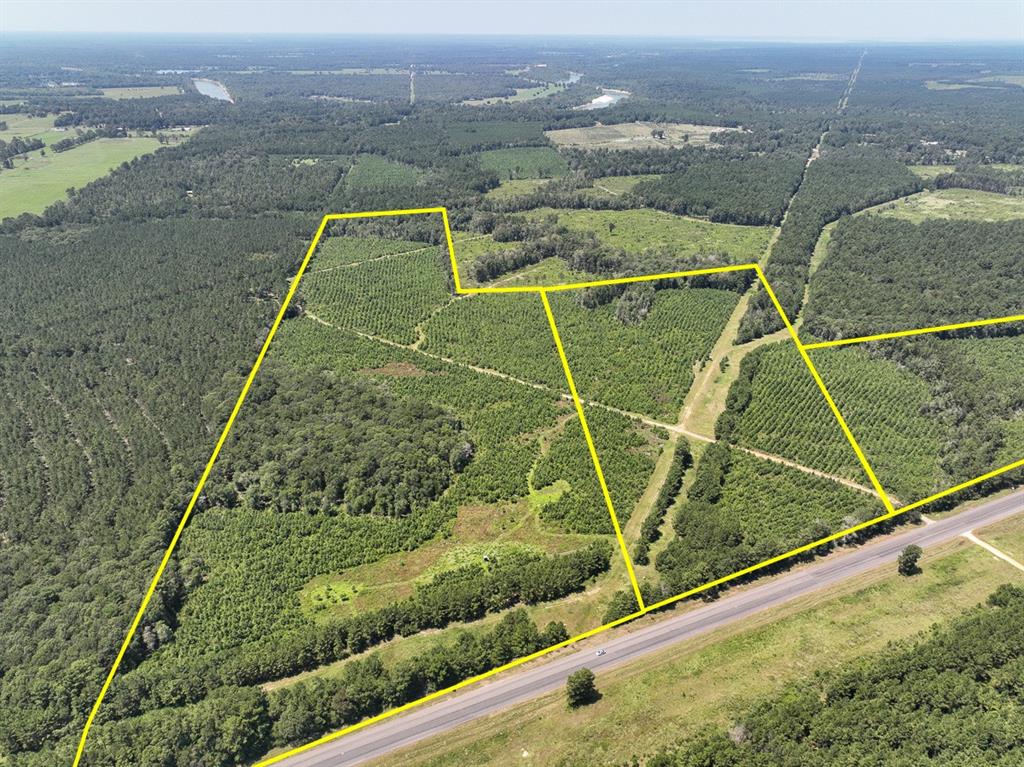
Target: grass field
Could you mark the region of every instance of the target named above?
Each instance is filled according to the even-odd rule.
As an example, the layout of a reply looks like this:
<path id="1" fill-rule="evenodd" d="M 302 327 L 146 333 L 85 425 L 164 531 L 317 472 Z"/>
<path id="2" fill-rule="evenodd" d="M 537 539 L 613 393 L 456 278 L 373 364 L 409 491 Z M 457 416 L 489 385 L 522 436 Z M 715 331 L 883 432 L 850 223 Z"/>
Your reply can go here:
<path id="1" fill-rule="evenodd" d="M 16 162 L 14 169 L 0 172 L 0 219 L 25 213 L 40 213 L 49 205 L 63 198 L 69 187 L 79 188 L 107 173 L 122 163 L 161 147 L 159 140 L 151 137 L 131 137 L 118 139 L 97 139 L 59 154 L 48 153 L 44 158 L 37 152 L 32 152 L 27 161 Z"/>
<path id="2" fill-rule="evenodd" d="M 671 148 L 689 145 L 704 145 L 712 143 L 711 137 L 714 132 L 735 131 L 740 129 L 718 126 L 675 123 L 635 122 L 611 125 L 599 125 L 582 128 L 573 128 L 545 131 L 545 135 L 559 146 L 587 149 L 630 149 Z M 656 130 L 664 132 L 664 138 L 655 138 L 651 133 Z"/>
<path id="3" fill-rule="evenodd" d="M 871 213 L 894 217 L 919 223 L 927 219 L 1000 221 L 1024 218 L 1024 197 L 1007 195 L 967 189 L 943 189 L 923 192 L 870 209 Z"/>
<path id="4" fill-rule="evenodd" d="M 485 169 L 497 172 L 500 180 L 536 178 L 551 178 L 565 175 L 568 169 L 565 159 L 550 147 L 517 147 L 484 151 L 478 155 L 481 167 Z"/>
<path id="5" fill-rule="evenodd" d="M 449 767 L 517 764 L 526 767 L 578 767 L 597 764 L 625 764 L 715 726 L 726 726 L 751 703 L 815 672 L 832 670 L 853 659 L 885 650 L 888 641 L 907 639 L 985 599 L 1002 582 L 1024 583 L 1024 575 L 963 540 L 926 553 L 921 562 L 923 573 L 910 579 L 896 575 L 895 564 L 662 652 L 642 661 L 600 675 L 596 683 L 603 697 L 594 704 L 570 712 L 562 690 L 450 732 L 372 764 L 381 767 Z M 1019 521 L 1002 524 L 1014 528 L 1003 534 L 1024 548 L 1024 526 Z M 989 531 L 978 531 L 987 541 L 995 540 Z M 590 640 L 591 647 L 600 647 L 601 637 Z"/>
<path id="6" fill-rule="evenodd" d="M 773 228 L 714 223 L 677 216 L 669 213 L 647 209 L 619 211 L 571 210 L 556 210 L 548 208 L 539 208 L 526 214 L 537 218 L 553 214 L 558 215 L 558 221 L 572 229 L 594 232 L 601 240 L 631 252 L 639 253 L 650 248 L 668 247 L 676 255 L 683 257 L 699 253 L 728 253 L 735 263 L 750 263 L 760 260 L 772 234 Z"/>
<path id="7" fill-rule="evenodd" d="M 907 167 L 916 175 L 925 180 L 931 180 L 940 175 L 953 172 L 956 166 L 950 165 L 943 165 L 937 164 L 935 165 L 911 165 Z"/>
<path id="8" fill-rule="evenodd" d="M 117 100 L 125 99 L 144 98 L 172 95 L 177 95 L 181 93 L 181 89 L 176 86 L 145 86 L 143 87 L 122 87 L 106 88 L 102 89 L 104 97 Z"/>
<path id="9" fill-rule="evenodd" d="M 594 180 L 594 187 L 599 190 L 614 195 L 619 195 L 631 191 L 638 183 L 659 178 L 661 174 L 642 174 L 630 176 L 611 176 L 601 177 Z"/>
<path id="10" fill-rule="evenodd" d="M 505 103 L 516 103 L 548 97 L 564 90 L 564 86 L 553 83 L 548 83 L 539 86 L 527 88 L 516 88 L 514 96 L 506 97 L 495 97 L 483 99 L 475 99 L 463 101 L 462 104 L 469 106 L 487 106 Z"/>

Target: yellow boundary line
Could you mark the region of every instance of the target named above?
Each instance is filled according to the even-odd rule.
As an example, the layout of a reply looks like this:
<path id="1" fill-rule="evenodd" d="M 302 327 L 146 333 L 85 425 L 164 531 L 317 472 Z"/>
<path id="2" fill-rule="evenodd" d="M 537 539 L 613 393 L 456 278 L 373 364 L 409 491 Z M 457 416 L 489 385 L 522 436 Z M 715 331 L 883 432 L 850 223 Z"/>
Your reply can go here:
<path id="1" fill-rule="evenodd" d="M 566 378 L 588 448 L 609 514 L 612 521 L 615 534 L 624 560 L 639 608 L 642 612 L 645 607 L 640 589 L 607 485 L 585 414 L 583 406 L 577 391 L 556 323 L 545 291 L 541 290 L 540 295 L 551 330 L 553 338 Z"/>
<path id="2" fill-rule="evenodd" d="M 1016 322 L 1024 322 L 1024 315 L 1012 315 L 1004 317 L 964 322 L 914 329 L 836 340 L 819 342 L 803 345 L 803 348 L 808 350 L 841 346 L 926 334 L 988 326 L 998 324 Z"/>
<path id="3" fill-rule="evenodd" d="M 267 352 L 328 223 L 337 220 L 408 215 L 441 214 L 456 294 L 514 293 L 536 293 L 540 295 L 601 488 L 640 609 L 629 615 L 572 637 L 566 640 L 395 708 L 258 763 L 253 767 L 266 767 L 525 663 L 671 604 L 829 543 L 890 518 L 965 489 L 1024 465 L 1024 458 L 905 506 L 895 508 L 883 488 L 810 358 L 806 350 L 924 333 L 1024 320 L 1024 316 L 1009 317 L 808 345 L 803 344 L 758 264 L 732 265 L 659 274 L 608 279 L 548 286 L 462 287 L 448 214 L 445 207 L 424 208 L 330 214 L 324 216 L 297 271 L 185 510 L 137 611 L 84 725 L 72 766 L 79 767 L 91 727 L 164 572 Z M 778 312 L 810 372 L 887 510 L 884 514 L 653 604 L 645 606 L 596 450 L 547 296 L 549 292 L 749 270 L 754 271 Z"/>

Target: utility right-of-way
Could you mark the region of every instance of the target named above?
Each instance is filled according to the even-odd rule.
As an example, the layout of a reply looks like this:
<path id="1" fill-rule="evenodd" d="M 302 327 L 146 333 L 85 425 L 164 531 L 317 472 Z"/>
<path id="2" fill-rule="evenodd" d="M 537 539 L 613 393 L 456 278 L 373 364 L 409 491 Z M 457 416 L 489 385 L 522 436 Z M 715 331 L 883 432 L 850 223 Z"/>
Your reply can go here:
<path id="1" fill-rule="evenodd" d="M 438 736 L 456 727 L 560 688 L 571 673 L 584 666 L 598 672 L 627 663 L 864 573 L 881 566 L 893 566 L 900 550 L 914 543 L 924 548 L 946 542 L 965 534 L 1024 511 L 1024 488 L 928 524 L 914 526 L 851 549 L 844 549 L 761 583 L 727 593 L 717 601 L 662 619 L 642 627 L 610 629 L 600 637 L 588 641 L 585 649 L 566 649 L 549 658 L 527 664 L 372 725 L 277 762 L 285 767 L 352 767 L 382 757 L 427 738 Z M 1007 581 L 1018 579 L 1020 574 L 1007 564 Z"/>

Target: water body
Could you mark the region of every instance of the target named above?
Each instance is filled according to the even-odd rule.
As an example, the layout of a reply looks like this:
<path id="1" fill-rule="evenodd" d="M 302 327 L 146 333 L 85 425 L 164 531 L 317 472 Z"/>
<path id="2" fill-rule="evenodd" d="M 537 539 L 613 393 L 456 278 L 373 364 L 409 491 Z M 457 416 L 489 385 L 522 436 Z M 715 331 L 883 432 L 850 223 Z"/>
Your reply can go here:
<path id="1" fill-rule="evenodd" d="M 570 71 L 567 79 L 557 81 L 556 85 L 566 86 L 574 84 L 580 81 L 583 77 L 583 73 L 579 73 Z"/>
<path id="2" fill-rule="evenodd" d="M 234 103 L 233 99 L 224 85 L 218 81 L 202 78 L 193 78 L 192 82 L 198 91 L 202 94 L 209 97 Z"/>
<path id="3" fill-rule="evenodd" d="M 575 107 L 575 109 L 582 110 L 591 110 L 607 108 L 616 104 L 626 98 L 631 94 L 627 91 L 610 89 L 603 89 L 602 94 L 586 104 Z"/>

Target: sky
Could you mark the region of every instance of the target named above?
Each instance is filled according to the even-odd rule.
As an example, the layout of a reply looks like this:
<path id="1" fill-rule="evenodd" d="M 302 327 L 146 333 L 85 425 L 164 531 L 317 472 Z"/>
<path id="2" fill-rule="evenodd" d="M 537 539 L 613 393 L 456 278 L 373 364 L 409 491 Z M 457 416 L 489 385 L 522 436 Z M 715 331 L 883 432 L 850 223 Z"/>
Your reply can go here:
<path id="1" fill-rule="evenodd" d="M 500 0 L 145 0 L 0 0 L 0 35 L 9 32 L 280 34 L 432 34 L 599 35 L 799 41 L 902 41 L 913 42 L 975 40 L 1021 41 L 1024 59 L 1024 0 Z"/>

